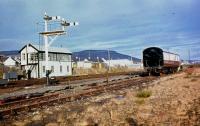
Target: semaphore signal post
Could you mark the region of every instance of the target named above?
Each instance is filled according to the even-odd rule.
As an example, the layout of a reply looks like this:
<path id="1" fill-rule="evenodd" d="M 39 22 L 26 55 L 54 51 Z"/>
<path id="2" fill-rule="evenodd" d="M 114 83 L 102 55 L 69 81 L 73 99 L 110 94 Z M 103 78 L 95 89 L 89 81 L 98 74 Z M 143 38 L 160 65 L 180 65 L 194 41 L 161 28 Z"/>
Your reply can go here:
<path id="1" fill-rule="evenodd" d="M 51 72 L 50 70 L 48 61 L 49 61 L 48 57 L 49 53 L 48 55 L 48 49 L 57 37 L 62 35 L 66 35 L 66 27 L 70 26 L 74 26 L 79 25 L 78 22 L 69 22 L 59 16 L 48 16 L 46 12 L 45 13 L 45 14 L 43 18 L 44 20 L 44 31 L 39 33 L 40 34 L 44 37 L 45 54 L 45 62 L 46 66 L 45 67 L 46 71 L 47 85 L 49 85 L 49 76 Z M 58 28 L 58 30 L 49 30 L 48 27 L 48 23 L 52 22 L 51 23 L 57 22 L 56 23 L 60 22 L 59 23 L 61 27 Z M 49 40 L 50 38 L 50 42 Z"/>

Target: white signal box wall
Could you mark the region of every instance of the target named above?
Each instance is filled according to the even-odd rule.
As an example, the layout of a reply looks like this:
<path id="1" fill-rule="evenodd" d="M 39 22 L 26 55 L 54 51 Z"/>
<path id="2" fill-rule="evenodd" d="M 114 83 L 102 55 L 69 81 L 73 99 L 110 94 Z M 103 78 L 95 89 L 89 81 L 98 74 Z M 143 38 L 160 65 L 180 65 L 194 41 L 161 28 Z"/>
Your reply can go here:
<path id="1" fill-rule="evenodd" d="M 28 44 L 29 45 L 25 45 L 20 51 L 21 59 L 21 65 L 22 69 L 26 71 L 27 74 L 28 72 L 29 70 L 30 72 L 31 78 L 41 78 L 46 77 L 46 73 L 45 54 L 45 50 L 44 46 L 43 46 Z M 66 48 L 50 47 L 49 50 L 49 67 L 51 71 L 50 77 L 53 76 L 67 76 L 72 75 L 72 66 L 71 57 L 72 53 L 67 49 Z"/>

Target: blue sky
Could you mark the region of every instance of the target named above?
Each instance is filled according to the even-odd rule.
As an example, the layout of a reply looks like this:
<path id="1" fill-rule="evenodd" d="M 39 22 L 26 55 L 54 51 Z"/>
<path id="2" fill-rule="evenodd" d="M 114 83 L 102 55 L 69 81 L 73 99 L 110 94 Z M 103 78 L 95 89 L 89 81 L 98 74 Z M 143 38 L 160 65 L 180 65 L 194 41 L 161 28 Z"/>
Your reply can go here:
<path id="1" fill-rule="evenodd" d="M 115 50 L 121 53 L 128 54 L 140 58 L 143 49 L 150 46 L 157 46 L 169 51 L 180 54 L 182 59 L 188 59 L 188 52 L 190 49 L 191 59 L 200 59 L 200 1 L 198 0 L 55 0 L 31 0 L 33 1 L 25 0 L 0 0 L 0 14 L 1 18 L 0 23 L 0 51 L 5 50 L 19 50 L 24 45 L 30 42 L 37 44 L 39 43 L 39 38 L 38 31 L 42 29 L 40 24 L 37 28 L 36 22 L 41 22 L 45 11 L 51 16 L 61 16 L 70 21 L 78 21 L 80 25 L 76 27 L 69 27 L 67 30 L 67 35 L 58 38 L 53 45 L 57 47 L 61 45 L 68 48 L 72 51 L 77 51 L 89 49 L 106 49 Z"/>

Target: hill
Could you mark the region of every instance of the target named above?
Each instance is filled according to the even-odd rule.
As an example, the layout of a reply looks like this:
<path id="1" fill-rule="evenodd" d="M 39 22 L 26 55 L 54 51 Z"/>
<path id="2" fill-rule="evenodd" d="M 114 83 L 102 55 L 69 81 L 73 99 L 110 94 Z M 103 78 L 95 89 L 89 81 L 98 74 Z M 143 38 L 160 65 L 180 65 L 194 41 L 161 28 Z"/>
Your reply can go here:
<path id="1" fill-rule="evenodd" d="M 0 51 L 0 55 L 3 55 L 7 57 L 8 56 L 15 56 L 19 55 L 19 51 L 18 50 L 15 50 L 11 51 Z"/>
<path id="2" fill-rule="evenodd" d="M 91 61 L 98 61 L 98 57 L 100 62 L 101 60 L 102 62 L 102 59 L 108 60 L 109 59 L 108 56 L 108 50 L 82 50 L 84 51 L 74 52 L 72 53 L 72 57 L 73 61 L 76 61 L 80 59 L 80 60 L 89 59 Z M 131 59 L 131 56 L 119 53 L 115 51 L 109 51 L 110 57 L 110 59 Z M 0 51 L 0 55 L 3 55 L 7 57 L 8 56 L 14 56 L 19 55 L 19 51 L 15 50 L 11 51 Z M 132 56 L 132 60 L 136 62 L 140 62 L 140 59 L 133 57 Z"/>
<path id="3" fill-rule="evenodd" d="M 109 59 L 108 56 L 108 50 L 86 50 L 78 52 L 73 52 L 72 57 L 73 61 L 75 61 L 79 60 L 80 57 L 80 60 L 89 59 L 91 61 L 98 61 L 99 58 L 99 61 L 102 61 L 102 59 L 108 60 Z M 115 51 L 109 51 L 110 59 L 131 59 L 131 56 L 119 53 Z M 132 56 L 132 60 L 136 62 L 140 62 L 140 59 L 133 57 Z"/>

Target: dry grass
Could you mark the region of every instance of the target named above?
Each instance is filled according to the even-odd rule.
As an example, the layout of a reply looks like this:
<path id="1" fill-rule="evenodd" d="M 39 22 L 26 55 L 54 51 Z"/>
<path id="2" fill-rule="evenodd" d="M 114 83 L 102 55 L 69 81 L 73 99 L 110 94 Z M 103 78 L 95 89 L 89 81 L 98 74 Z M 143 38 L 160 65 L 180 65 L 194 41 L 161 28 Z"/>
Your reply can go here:
<path id="1" fill-rule="evenodd" d="M 73 74 L 77 75 L 81 75 L 94 74 L 102 74 L 107 73 L 107 69 L 105 68 L 100 68 L 102 69 L 96 68 L 85 69 L 83 68 L 76 68 L 75 67 L 74 72 Z M 109 71 L 109 73 L 113 73 L 124 72 L 132 71 L 135 69 L 131 69 L 127 67 L 111 67 Z"/>
<path id="2" fill-rule="evenodd" d="M 135 102 L 136 104 L 141 105 L 145 103 L 145 100 L 143 99 L 136 99 Z"/>
<path id="3" fill-rule="evenodd" d="M 188 75 L 192 75 L 194 72 L 194 68 L 187 68 L 185 71 L 186 74 Z"/>
<path id="4" fill-rule="evenodd" d="M 188 85 L 183 85 L 184 88 L 190 88 L 190 86 Z"/>
<path id="5" fill-rule="evenodd" d="M 183 77 L 189 79 L 191 78 L 192 81 L 195 81 L 200 78 L 200 73 L 195 73 L 191 74 L 187 74 Z"/>
<path id="6" fill-rule="evenodd" d="M 196 81 L 196 79 L 192 79 L 195 78 L 199 78 L 200 76 L 200 69 L 192 67 L 193 68 L 188 68 L 184 71 L 186 75 L 185 76 L 184 78 L 188 78 L 188 79 L 192 78 L 191 81 L 194 82 L 192 81 Z"/>
<path id="7" fill-rule="evenodd" d="M 28 123 L 37 125 L 42 124 L 48 125 L 52 124 L 65 125 L 78 125 L 76 126 L 85 125 L 103 125 L 107 126 L 116 125 L 122 126 L 135 125 L 190 125 L 194 124 L 195 120 L 200 115 L 195 115 L 195 112 L 199 112 L 199 103 L 192 106 L 192 112 L 193 114 L 191 119 L 185 115 L 189 107 L 194 100 L 195 99 L 200 96 L 200 92 L 199 91 L 200 87 L 198 78 L 191 77 L 190 79 L 184 79 L 185 73 L 181 73 L 173 76 L 174 80 L 167 77 L 160 78 L 158 82 L 154 82 L 154 86 L 147 89 L 142 90 L 132 89 L 121 90 L 116 92 L 108 92 L 92 98 L 81 102 L 67 103 L 61 107 L 57 112 L 53 111 L 53 108 L 48 110 L 53 114 L 47 114 L 43 117 L 42 122 L 34 121 L 32 116 L 26 120 L 32 120 L 32 123 Z M 180 121 L 184 120 L 191 123 L 184 124 Z M 122 98 L 118 98 L 119 94 L 125 94 Z M 197 81 L 191 82 L 192 79 L 197 79 Z M 191 113 L 188 114 L 191 115 Z"/>
<path id="8" fill-rule="evenodd" d="M 191 82 L 196 82 L 197 80 L 198 79 L 195 78 L 191 79 Z"/>
<path id="9" fill-rule="evenodd" d="M 185 76 L 183 77 L 185 78 L 191 78 L 191 75 L 187 75 Z"/>

